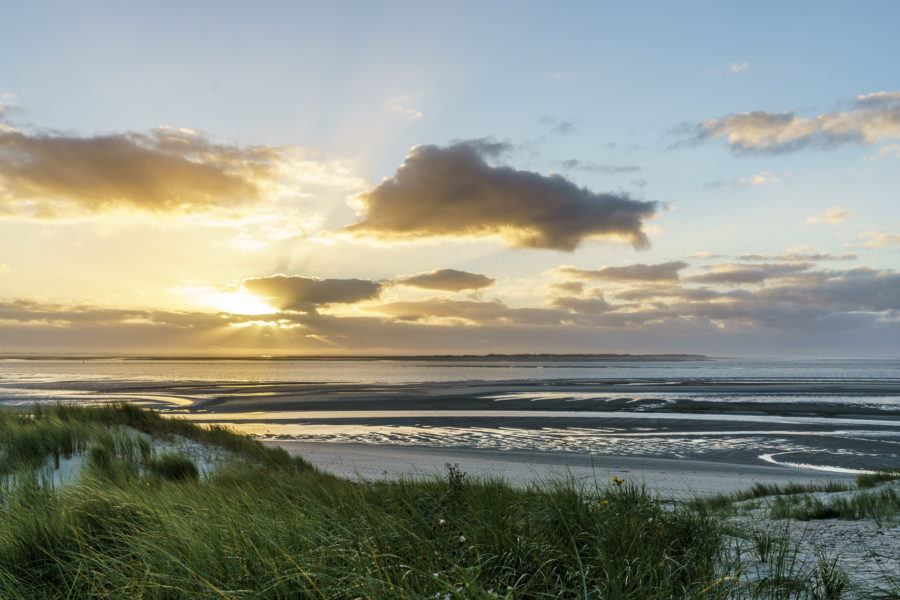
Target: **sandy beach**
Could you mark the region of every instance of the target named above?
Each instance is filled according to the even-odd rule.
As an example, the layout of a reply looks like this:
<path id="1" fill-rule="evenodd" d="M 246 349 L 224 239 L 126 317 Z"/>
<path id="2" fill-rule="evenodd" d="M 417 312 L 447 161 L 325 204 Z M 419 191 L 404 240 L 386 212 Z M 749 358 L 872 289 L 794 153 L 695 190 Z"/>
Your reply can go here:
<path id="1" fill-rule="evenodd" d="M 749 488 L 756 482 L 784 485 L 790 482 L 803 483 L 817 481 L 855 481 L 855 475 L 803 470 L 772 465 L 669 458 L 599 455 L 521 450 L 455 449 L 401 446 L 282 441 L 269 441 L 263 443 L 280 446 L 289 452 L 303 457 L 317 467 L 333 474 L 350 479 L 373 480 L 407 477 L 428 477 L 445 474 L 445 464 L 458 464 L 461 471 L 475 477 L 500 477 L 516 485 L 553 482 L 570 476 L 587 485 L 606 485 L 613 476 L 644 484 L 661 498 L 683 500 L 698 495 L 732 492 Z"/>

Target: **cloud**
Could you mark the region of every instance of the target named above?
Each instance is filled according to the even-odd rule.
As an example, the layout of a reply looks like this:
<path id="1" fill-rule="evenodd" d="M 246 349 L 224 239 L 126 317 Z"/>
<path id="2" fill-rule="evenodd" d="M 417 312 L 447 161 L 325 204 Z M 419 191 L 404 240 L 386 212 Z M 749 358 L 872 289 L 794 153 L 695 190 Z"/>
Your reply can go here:
<path id="1" fill-rule="evenodd" d="M 595 314 L 606 313 L 612 309 L 611 305 L 605 301 L 602 296 L 594 298 L 580 298 L 572 296 L 556 297 L 550 301 L 550 306 L 566 310 L 577 313 L 588 314 Z"/>
<path id="2" fill-rule="evenodd" d="M 761 283 L 767 279 L 780 278 L 797 274 L 807 270 L 811 267 L 812 263 L 777 263 L 753 265 L 747 265 L 726 263 L 703 267 L 709 272 L 691 276 L 687 279 L 693 282 L 720 284 L 750 284 Z"/>
<path id="3" fill-rule="evenodd" d="M 557 291 L 569 294 L 581 294 L 584 290 L 584 283 L 577 281 L 567 281 L 563 282 L 555 282 L 548 285 L 549 291 Z"/>
<path id="4" fill-rule="evenodd" d="M 578 170 L 588 172 L 596 172 L 610 174 L 630 173 L 640 171 L 641 167 L 633 165 L 622 165 L 602 164 L 582 161 L 577 159 L 568 159 L 560 163 L 563 168 L 569 170 Z"/>
<path id="5" fill-rule="evenodd" d="M 750 66 L 747 61 L 739 63 L 734 63 L 730 64 L 728 69 L 730 73 L 735 74 L 745 70 Z"/>
<path id="6" fill-rule="evenodd" d="M 428 289 L 451 291 L 460 291 L 468 289 L 480 289 L 492 285 L 496 280 L 480 274 L 476 274 L 452 269 L 440 269 L 429 272 L 401 278 L 396 280 L 398 284 Z"/>
<path id="7" fill-rule="evenodd" d="M 134 209 L 151 213 L 190 213 L 217 208 L 256 204 L 263 195 L 263 186 L 273 178 L 277 164 L 286 157 L 287 149 L 260 147 L 241 147 L 214 144 L 198 133 L 183 129 L 159 128 L 148 134 L 130 133 L 105 135 L 85 138 L 58 134 L 27 134 L 17 130 L 0 130 L 0 214 L 42 218 L 56 218 L 74 215 L 94 214 L 113 209 Z"/>
<path id="8" fill-rule="evenodd" d="M 549 128 L 551 132 L 560 135 L 569 135 L 575 133 L 576 129 L 576 125 L 571 121 L 557 119 L 556 117 L 545 116 L 540 119 L 541 123 Z"/>
<path id="9" fill-rule="evenodd" d="M 828 273 L 823 280 L 814 284 L 784 285 L 759 291 L 758 298 L 762 301 L 770 302 L 774 301 L 811 306 L 820 306 L 833 311 L 877 311 L 900 311 L 900 273 L 863 267 Z"/>
<path id="10" fill-rule="evenodd" d="M 558 325 L 565 316 L 565 312 L 539 308 L 511 308 L 501 301 L 465 301 L 442 298 L 433 298 L 425 301 L 409 302 L 404 301 L 388 303 L 371 307 L 368 309 L 405 321 L 441 322 L 448 324 L 457 321 L 473 325 L 514 324 L 543 325 Z"/>
<path id="11" fill-rule="evenodd" d="M 851 212 L 838 206 L 832 206 L 815 215 L 811 216 L 806 219 L 806 224 L 822 223 L 839 224 L 856 215 Z"/>
<path id="12" fill-rule="evenodd" d="M 852 260 L 858 257 L 852 253 L 847 253 L 836 255 L 831 253 L 823 252 L 806 253 L 798 252 L 788 252 L 790 253 L 773 255 L 765 254 L 743 254 L 739 256 L 739 260 L 750 261 L 794 261 L 792 262 L 807 261 L 816 262 L 828 260 Z"/>
<path id="13" fill-rule="evenodd" d="M 706 183 L 704 187 L 712 189 L 716 189 L 728 187 L 737 188 L 744 188 L 777 183 L 781 182 L 781 179 L 769 171 L 764 171 L 748 177 L 726 180 L 716 180 Z"/>
<path id="14" fill-rule="evenodd" d="M 648 184 L 649 183 L 647 179 L 642 178 L 638 178 L 631 181 L 630 184 L 640 189 L 645 188 Z"/>
<path id="15" fill-rule="evenodd" d="M 73 327 L 87 327 L 102 328 L 121 325 L 148 327 L 155 326 L 186 330 L 194 328 L 221 326 L 221 317 L 217 314 L 106 308 L 85 304 L 68 304 L 52 303 L 29 299 L 0 301 L 0 322 L 14 323 L 32 326 L 47 326 L 56 328 Z"/>
<path id="16" fill-rule="evenodd" d="M 381 284 L 373 281 L 354 279 L 319 279 L 296 276 L 276 275 L 275 276 L 245 279 L 242 284 L 251 294 L 265 299 L 271 304 L 281 310 L 310 311 L 317 305 L 337 303 L 354 303 L 377 297 L 381 290 Z"/>
<path id="17" fill-rule="evenodd" d="M 857 95 L 856 100 L 856 106 L 864 108 L 889 108 L 896 107 L 900 102 L 900 92 L 890 92 L 883 91 L 862 95 Z"/>
<path id="18" fill-rule="evenodd" d="M 700 252 L 694 253 L 689 255 L 689 258 L 708 259 L 722 258 L 722 255 L 708 252 Z"/>
<path id="19" fill-rule="evenodd" d="M 143 353 L 272 353 L 404 354 L 466 352 L 471 353 L 508 352 L 511 347 L 520 352 L 627 352 L 701 352 L 715 354 L 799 353 L 809 355 L 895 356 L 900 328 L 900 272 L 859 267 L 834 271 L 808 271 L 803 276 L 776 278 L 766 287 L 721 290 L 687 284 L 638 285 L 633 289 L 614 292 L 612 298 L 635 301 L 627 304 L 599 296 L 592 298 L 561 297 L 551 307 L 513 308 L 500 301 L 458 301 L 440 297 L 421 302 L 367 303 L 363 308 L 379 316 L 366 317 L 319 314 L 314 311 L 281 312 L 257 315 L 119 309 L 21 299 L 0 301 L 0 352 L 134 352 L 137 339 Z"/>
<path id="20" fill-rule="evenodd" d="M 745 290 L 738 290 L 718 291 L 706 287 L 692 288 L 676 285 L 654 285 L 644 286 L 618 291 L 613 294 L 614 298 L 630 301 L 665 300 L 670 300 L 674 299 L 695 302 L 704 302 L 725 299 L 731 300 L 750 297 L 752 293 Z"/>
<path id="21" fill-rule="evenodd" d="M 418 120 L 423 117 L 423 113 L 419 110 L 411 106 L 411 104 L 419 95 L 403 95 L 393 98 L 388 102 L 388 106 L 391 111 L 402 115 L 410 120 Z"/>
<path id="22" fill-rule="evenodd" d="M 878 92 L 871 94 L 858 96 L 853 109 L 849 111 L 825 113 L 814 117 L 801 117 L 792 112 L 778 112 L 756 111 L 733 114 L 720 119 L 710 119 L 697 126 L 695 140 L 700 141 L 715 138 L 725 138 L 732 149 L 745 151 L 764 152 L 790 151 L 811 145 L 828 146 L 850 143 L 875 144 L 886 140 L 900 138 L 900 92 Z"/>
<path id="23" fill-rule="evenodd" d="M 677 281 L 679 277 L 678 272 L 690 265 L 684 261 L 671 261 L 666 263 L 652 264 L 636 264 L 617 267 L 606 267 L 596 270 L 584 270 L 569 266 L 560 267 L 557 271 L 561 275 L 585 281 L 596 280 L 641 281 Z"/>
<path id="24" fill-rule="evenodd" d="M 642 222 L 656 214 L 658 203 L 638 201 L 622 194 L 591 192 L 558 175 L 545 176 L 537 173 L 488 164 L 485 159 L 496 156 L 510 146 L 482 140 L 468 140 L 444 147 L 430 145 L 415 147 L 395 175 L 357 197 L 364 216 L 363 220 L 344 229 L 350 235 L 387 240 L 409 240 L 440 237 L 475 238 L 500 237 L 513 247 L 551 249 L 571 251 L 588 239 L 599 238 L 627 240 L 637 249 L 649 244 Z"/>
<path id="25" fill-rule="evenodd" d="M 893 157 L 900 158 L 900 144 L 888 144 L 880 148 L 874 156 L 868 157 L 870 160 L 874 160 L 881 159 L 887 157 Z"/>
<path id="26" fill-rule="evenodd" d="M 877 249 L 886 249 L 893 246 L 900 249 L 900 233 L 888 232 L 884 230 L 879 230 L 875 231 L 869 231 L 861 233 L 859 237 L 868 241 L 864 242 L 865 247 Z"/>
<path id="27" fill-rule="evenodd" d="M 781 182 L 781 179 L 770 172 L 764 171 L 751 176 L 748 178 L 742 178 L 738 181 L 739 185 L 750 186 L 757 186 Z"/>

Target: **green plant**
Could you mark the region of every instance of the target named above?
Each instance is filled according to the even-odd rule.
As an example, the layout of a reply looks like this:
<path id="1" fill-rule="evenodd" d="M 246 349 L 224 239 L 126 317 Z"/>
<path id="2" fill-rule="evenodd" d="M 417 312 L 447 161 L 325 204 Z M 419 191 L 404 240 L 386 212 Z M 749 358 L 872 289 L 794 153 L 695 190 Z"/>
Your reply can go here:
<path id="1" fill-rule="evenodd" d="M 881 469 L 871 473 L 862 473 L 857 476 L 857 487 L 860 489 L 865 489 L 873 487 L 881 483 L 900 479 L 900 472 L 895 469 Z"/>
<path id="2" fill-rule="evenodd" d="M 182 454 L 168 452 L 162 454 L 149 462 L 147 466 L 149 471 L 160 478 L 172 481 L 176 481 L 197 480 L 199 476 L 199 470 L 190 457 Z"/>
<path id="3" fill-rule="evenodd" d="M 820 557 L 816 565 L 812 589 L 812 596 L 814 600 L 840 600 L 847 585 L 849 580 L 846 573 L 838 566 L 836 557 L 829 560 L 823 553 Z"/>

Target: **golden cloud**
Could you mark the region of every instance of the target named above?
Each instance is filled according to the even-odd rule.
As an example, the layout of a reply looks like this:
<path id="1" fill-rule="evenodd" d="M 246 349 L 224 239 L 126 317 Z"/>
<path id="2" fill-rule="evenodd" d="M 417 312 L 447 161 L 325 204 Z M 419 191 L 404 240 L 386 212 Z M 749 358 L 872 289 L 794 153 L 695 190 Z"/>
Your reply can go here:
<path id="1" fill-rule="evenodd" d="M 825 113 L 812 117 L 801 117 L 791 112 L 778 112 L 756 111 L 733 114 L 720 119 L 709 119 L 699 126 L 698 139 L 725 138 L 733 149 L 768 152 L 792 150 L 811 144 L 832 145 L 850 142 L 869 144 L 900 138 L 900 92 L 877 92 L 870 94 L 857 96 L 853 110 Z"/>
<path id="2" fill-rule="evenodd" d="M 280 163 L 287 159 L 291 149 L 266 147 L 244 147 L 215 144 L 196 131 L 161 127 L 147 134 L 125 133 L 85 137 L 57 134 L 30 134 L 11 128 L 0 129 L 0 215 L 23 218 L 52 219 L 89 216 L 114 211 L 136 211 L 154 214 L 189 214 L 217 209 L 239 208 L 257 204 L 264 195 L 264 187 L 274 179 Z"/>

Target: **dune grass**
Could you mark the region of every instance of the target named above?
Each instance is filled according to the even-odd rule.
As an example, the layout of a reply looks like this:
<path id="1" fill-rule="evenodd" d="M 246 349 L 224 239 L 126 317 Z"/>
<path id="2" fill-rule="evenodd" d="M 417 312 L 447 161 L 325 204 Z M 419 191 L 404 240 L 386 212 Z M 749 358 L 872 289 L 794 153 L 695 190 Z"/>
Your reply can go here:
<path id="1" fill-rule="evenodd" d="M 60 406 L 25 412 L 0 412 L 0 449 L 7 474 L 44 463 L 49 455 L 83 454 L 86 463 L 76 483 L 53 487 L 36 478 L 18 477 L 0 491 L 0 598 L 277 598 L 370 599 L 583 598 L 619 599 L 738 598 L 815 598 L 822 581 L 841 582 L 825 562 L 818 580 L 791 561 L 788 544 L 748 535 L 745 550 L 731 548 L 721 521 L 701 505 L 667 508 L 640 487 L 622 480 L 587 489 L 571 480 L 521 489 L 497 480 L 472 480 L 452 464 L 441 478 L 366 483 L 346 481 L 317 471 L 304 461 L 219 427 L 206 428 L 124 404 L 91 408 Z M 204 476 L 189 457 L 170 452 L 156 454 L 144 437 L 180 436 L 230 450 L 234 459 Z M 749 579 L 741 555 L 754 545 L 765 553 L 766 571 Z"/>
<path id="2" fill-rule="evenodd" d="M 824 483 L 804 484 L 792 482 L 784 485 L 768 484 L 757 482 L 750 488 L 732 493 L 723 493 L 693 498 L 689 505 L 698 510 L 714 512 L 720 514 L 734 514 L 736 509 L 735 504 L 749 500 L 773 497 L 778 497 L 819 492 L 825 492 L 829 493 L 851 491 L 859 488 L 857 486 L 837 481 L 829 481 Z"/>
<path id="3" fill-rule="evenodd" d="M 42 464 L 45 456 L 83 454 L 87 463 L 76 483 L 55 488 L 21 477 L 0 495 L 0 597 L 7 598 L 568 598 L 678 598 L 710 596 L 721 586 L 716 574 L 719 532 L 714 521 L 695 511 L 667 510 L 641 488 L 627 483 L 588 491 L 571 481 L 519 490 L 499 481 L 474 481 L 450 465 L 444 478 L 366 484 L 341 480 L 316 471 L 305 462 L 222 428 L 205 428 L 126 405 L 89 408 L 61 406 L 0 414 L 3 455 L 8 472 Z M 208 477 L 199 477 L 189 458 L 173 454 L 152 455 L 134 430 L 156 437 L 176 435 L 229 449 L 237 458 Z"/>
<path id="4" fill-rule="evenodd" d="M 724 516 L 734 515 L 741 509 L 747 511 L 762 508 L 762 503 L 747 504 L 747 500 L 766 499 L 765 506 L 771 519 L 793 519 L 803 521 L 834 518 L 847 520 L 874 519 L 878 524 L 900 520 L 900 492 L 894 487 L 871 488 L 900 479 L 900 472 L 885 469 L 858 475 L 855 485 L 841 482 L 828 482 L 816 484 L 791 484 L 783 485 L 757 483 L 749 489 L 729 494 L 720 494 L 694 498 L 689 504 L 692 508 Z M 854 494 L 843 494 L 832 497 L 817 497 L 819 492 L 832 494 L 838 492 L 859 492 Z"/>
<path id="5" fill-rule="evenodd" d="M 857 487 L 860 489 L 867 489 L 888 481 L 894 481 L 900 479 L 900 472 L 895 469 L 882 468 L 870 473 L 864 473 L 857 476 Z"/>

